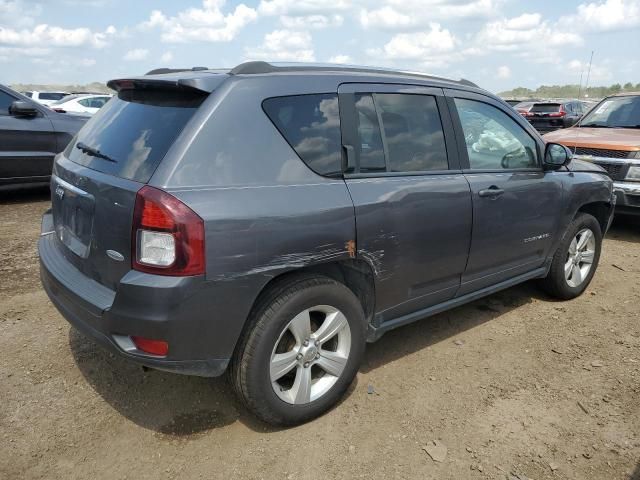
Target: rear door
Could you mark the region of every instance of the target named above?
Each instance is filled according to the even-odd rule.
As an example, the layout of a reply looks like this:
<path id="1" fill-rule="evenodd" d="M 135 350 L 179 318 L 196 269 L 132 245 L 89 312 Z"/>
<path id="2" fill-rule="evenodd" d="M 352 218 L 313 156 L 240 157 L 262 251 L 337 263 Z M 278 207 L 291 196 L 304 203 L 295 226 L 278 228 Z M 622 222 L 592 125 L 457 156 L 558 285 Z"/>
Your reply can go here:
<path id="1" fill-rule="evenodd" d="M 473 204 L 473 232 L 468 264 L 463 277 L 459 296 L 535 270 L 544 264 L 560 218 L 558 210 L 562 203 L 562 185 L 559 173 L 543 171 L 541 157 L 544 145 L 539 136 L 530 132 L 523 120 L 500 103 L 487 96 L 448 89 L 448 101 L 454 121 L 463 170 L 471 188 Z"/>
<path id="2" fill-rule="evenodd" d="M 38 107 L 39 113 L 33 117 L 17 116 L 10 114 L 9 110 L 12 103 L 19 99 L 13 95 L 0 89 L 0 183 L 17 183 L 25 181 L 39 180 L 46 181 L 51 173 L 53 158 L 56 152 L 56 139 L 52 123 L 42 111 L 42 107 Z"/>
<path id="3" fill-rule="evenodd" d="M 133 213 L 137 191 L 147 182 L 189 120 L 207 95 L 194 90 L 171 88 L 162 89 L 124 90 L 89 120 L 56 161 L 51 184 L 54 225 L 59 246 L 69 261 L 87 276 L 114 290 L 120 278 L 131 269 L 131 234 Z M 121 261 L 114 261 L 115 253 L 120 254 Z"/>
<path id="4" fill-rule="evenodd" d="M 471 203 L 469 186 L 460 169 L 451 123 L 442 89 L 402 85 L 344 84 L 339 87 L 340 112 L 346 161 L 345 180 L 355 206 L 358 256 L 367 260 L 375 272 L 376 310 L 382 322 L 443 302 L 453 297 L 458 289 L 467 260 L 471 229 Z"/>

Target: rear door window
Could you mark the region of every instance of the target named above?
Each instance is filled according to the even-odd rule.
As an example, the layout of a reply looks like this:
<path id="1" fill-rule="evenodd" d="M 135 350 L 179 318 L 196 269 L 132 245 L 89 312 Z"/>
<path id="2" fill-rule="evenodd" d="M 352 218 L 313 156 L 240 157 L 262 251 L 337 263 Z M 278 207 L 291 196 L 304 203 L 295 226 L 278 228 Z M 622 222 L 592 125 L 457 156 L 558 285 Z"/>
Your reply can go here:
<path id="1" fill-rule="evenodd" d="M 321 175 L 331 176 L 342 174 L 340 119 L 339 115 L 338 98 L 337 94 L 311 94 L 293 96 L 269 98 L 263 102 L 263 109 L 269 118 L 298 155 L 312 170 Z"/>
<path id="2" fill-rule="evenodd" d="M 65 154 L 72 161 L 98 171 L 124 178 L 145 183 L 149 180 L 156 168 L 186 124 L 191 118 L 206 96 L 197 92 L 166 90 L 134 90 L 123 90 L 95 114 L 79 132 L 75 141 L 68 146 Z"/>
<path id="3" fill-rule="evenodd" d="M 443 129 L 435 97 L 421 94 L 368 93 L 355 95 L 360 151 L 360 173 L 366 173 L 378 171 L 399 172 L 423 172 L 449 169 Z"/>

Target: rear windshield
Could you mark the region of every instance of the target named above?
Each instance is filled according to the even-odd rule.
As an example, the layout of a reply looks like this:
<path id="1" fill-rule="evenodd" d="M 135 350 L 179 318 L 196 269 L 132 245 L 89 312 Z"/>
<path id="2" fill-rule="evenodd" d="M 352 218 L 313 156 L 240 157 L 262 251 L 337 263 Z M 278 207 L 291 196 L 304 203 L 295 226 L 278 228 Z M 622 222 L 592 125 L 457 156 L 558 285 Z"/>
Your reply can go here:
<path id="1" fill-rule="evenodd" d="M 65 155 L 74 162 L 104 173 L 144 183 L 148 182 L 156 168 L 186 124 L 193 115 L 206 96 L 200 93 L 171 90 L 124 90 L 102 108 L 79 132 L 76 139 L 66 148 Z"/>
<path id="2" fill-rule="evenodd" d="M 548 113 L 557 112 L 561 111 L 560 110 L 561 104 L 552 103 L 554 104 L 552 104 L 546 103 L 542 104 L 534 104 L 531 109 L 530 112 Z"/>
<path id="3" fill-rule="evenodd" d="M 42 92 L 40 93 L 39 94 L 39 99 L 44 100 L 59 100 L 65 96 L 67 95 L 67 93 L 51 92 Z"/>

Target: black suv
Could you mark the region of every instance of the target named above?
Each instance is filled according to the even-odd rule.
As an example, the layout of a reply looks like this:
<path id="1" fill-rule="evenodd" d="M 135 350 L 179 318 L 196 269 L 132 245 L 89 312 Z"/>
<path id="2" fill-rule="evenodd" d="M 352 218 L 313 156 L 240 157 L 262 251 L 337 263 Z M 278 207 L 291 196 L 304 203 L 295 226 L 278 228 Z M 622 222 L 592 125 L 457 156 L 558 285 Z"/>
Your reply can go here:
<path id="1" fill-rule="evenodd" d="M 54 156 L 65 148 L 71 139 L 89 118 L 85 116 L 60 114 L 0 84 L 0 188 L 20 184 L 49 183 Z"/>
<path id="2" fill-rule="evenodd" d="M 598 166 L 570 159 L 570 152 L 560 144 L 545 144 L 535 130 L 505 102 L 468 82 L 377 69 L 250 62 L 229 70 L 189 70 L 109 81 L 117 96 L 100 110 L 56 159 L 51 185 L 53 210 L 44 215 L 39 246 L 42 282 L 54 305 L 79 330 L 115 352 L 142 365 L 191 375 L 218 376 L 228 368 L 239 397 L 263 420 L 276 424 L 297 424 L 321 414 L 338 401 L 356 375 L 366 344 L 389 330 L 534 278 L 553 296 L 567 300 L 582 294 L 596 272 L 603 235 L 611 222 L 614 200 L 611 181 Z"/>
<path id="3" fill-rule="evenodd" d="M 585 107 L 583 103 L 579 101 L 569 101 L 567 102 L 546 102 L 534 103 L 530 109 L 522 114 L 539 132 L 548 132 L 574 125 L 582 116 L 585 112 Z"/>

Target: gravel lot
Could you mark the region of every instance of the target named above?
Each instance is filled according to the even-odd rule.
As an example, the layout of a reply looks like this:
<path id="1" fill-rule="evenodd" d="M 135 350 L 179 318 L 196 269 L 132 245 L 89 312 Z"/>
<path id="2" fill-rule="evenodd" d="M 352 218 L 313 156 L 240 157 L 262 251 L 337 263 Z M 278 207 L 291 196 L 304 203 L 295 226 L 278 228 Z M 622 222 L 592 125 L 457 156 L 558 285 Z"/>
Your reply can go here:
<path id="1" fill-rule="evenodd" d="M 388 334 L 369 348 L 358 378 L 341 404 L 322 418 L 298 428 L 277 431 L 253 419 L 234 399 L 225 379 L 190 378 L 140 368 L 107 353 L 74 331 L 50 304 L 39 283 L 36 243 L 41 215 L 48 207 L 48 190 L 34 190 L 0 195 L 0 479 L 164 479 L 221 478 L 310 479 L 321 478 L 519 479 L 640 479 L 640 221 L 617 221 L 605 241 L 599 270 L 589 290 L 581 298 L 565 303 L 553 302 L 531 284 L 520 286 Z"/>

